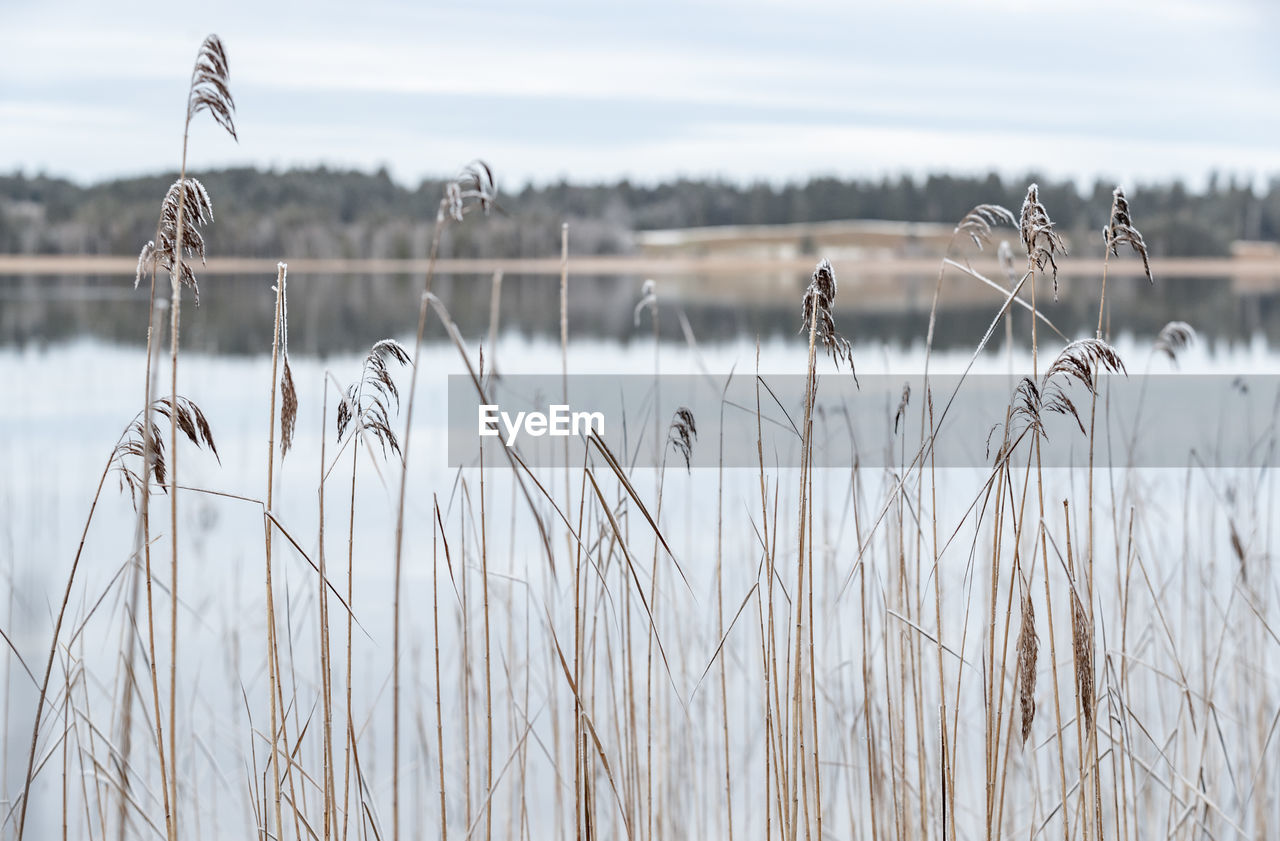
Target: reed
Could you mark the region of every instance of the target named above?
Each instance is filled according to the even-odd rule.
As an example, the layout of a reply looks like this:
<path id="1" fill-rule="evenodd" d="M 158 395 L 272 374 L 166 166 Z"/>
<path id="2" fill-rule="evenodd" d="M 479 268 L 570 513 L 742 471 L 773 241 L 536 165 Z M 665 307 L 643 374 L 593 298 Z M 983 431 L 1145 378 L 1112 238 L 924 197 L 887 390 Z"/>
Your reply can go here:
<path id="1" fill-rule="evenodd" d="M 856 381 L 852 343 L 837 331 L 836 267 L 819 261 L 801 298 L 802 337 L 781 353 L 805 379 L 802 413 L 778 400 L 756 344 L 755 406 L 729 404 L 731 374 L 701 383 L 721 396 L 719 423 L 686 407 L 634 406 L 624 438 L 590 437 L 578 462 L 535 466 L 518 446 L 432 481 L 430 502 L 409 497 L 427 460 L 410 460 L 419 380 L 461 370 L 485 398 L 497 382 L 501 275 L 493 276 L 486 344 L 477 354 L 431 285 L 452 226 L 496 206 L 493 172 L 477 162 L 445 185 L 438 202 L 412 349 L 389 338 L 372 344 L 348 385 L 325 374 L 319 448 L 299 419 L 311 363 L 290 353 L 286 264 L 276 275 L 269 393 L 253 395 L 268 416 L 262 498 L 179 484 L 175 444 L 224 460 L 236 447 L 176 385 L 180 293 L 198 294 L 194 267 L 213 208 L 204 187 L 183 167 L 163 201 L 157 235 L 140 256 L 136 285 L 167 271 L 172 295 L 150 309 L 145 410 L 131 419 L 106 458 L 60 600 L 43 674 L 10 657 L 39 693 L 21 793 L 8 818 L 21 839 L 40 782 L 65 837 L 222 836 L 241 820 L 262 839 L 629 837 L 825 839 L 1268 837 L 1275 825 L 1276 672 L 1269 476 L 1204 482 L 1198 465 L 1177 493 L 1147 476 L 1054 474 L 1042 456 L 1054 415 L 1091 458 L 1112 427 L 1104 378 L 1128 372 L 1111 338 L 1108 266 L 1126 248 L 1150 271 L 1150 256 L 1123 190 L 1112 193 L 1094 336 L 1072 340 L 1055 327 L 1036 285 L 1055 278 L 1068 246 L 1033 184 L 1018 215 L 981 203 L 958 222 L 939 268 L 924 341 L 924 382 L 884 406 L 884 441 L 853 440 L 853 464 L 821 468 L 822 447 L 840 428 L 820 356 Z M 246 506 L 264 518 L 262 602 L 209 593 L 200 616 L 179 638 L 177 492 L 221 510 Z M 977 478 L 941 470 L 934 444 L 951 425 L 953 401 L 1002 324 L 1012 359 L 1015 310 L 1029 312 L 1029 374 L 1013 377 Z M 991 319 L 949 396 L 939 392 L 934 345 L 946 279 L 992 288 Z M 103 590 L 86 592 L 81 565 L 107 481 L 113 478 L 138 511 L 131 552 Z M 215 38 L 202 47 L 189 94 L 187 123 L 205 109 L 234 136 L 225 52 Z M 558 350 L 562 398 L 572 362 L 568 230 L 561 227 Z M 169 495 L 170 581 L 151 574 L 150 494 Z M 725 430 L 731 412 L 756 424 L 755 477 L 729 468 Z M 662 343 L 655 285 L 647 281 L 631 314 L 637 329 L 649 314 L 655 379 L 679 352 Z M 198 633 L 237 653 L 203 667 L 184 722 L 176 713 Z M 1176 320 L 1157 335 L 1146 364 L 1176 364 L 1196 334 Z M 239 661 L 238 625 L 265 628 L 250 660 L 265 659 L 266 720 L 250 697 L 262 671 Z M 107 628 L 124 648 L 111 680 L 95 672 L 90 635 Z M 152 369 L 162 315 L 170 316 L 170 384 L 160 398 Z M 283 499 L 293 488 L 317 492 L 314 533 L 299 529 Z M 332 515 L 346 520 L 346 584 L 330 580 Z M 781 429 L 800 443 L 798 470 L 779 464 L 765 431 Z M 1183 569 L 1166 562 L 1170 513 L 1191 524 L 1181 536 Z M 280 468 L 290 452 L 318 458 L 317 484 Z M 968 249 L 995 250 L 1003 276 L 995 281 L 964 259 Z M 891 455 L 882 471 L 865 466 L 861 454 L 883 446 Z M 654 485 L 635 461 L 643 446 L 655 449 Z M 168 649 L 154 617 L 168 586 Z M 240 703 L 231 718 L 213 709 L 214 692 Z M 184 571 L 205 550 L 184 534 Z M 367 467 L 388 486 L 376 511 L 379 487 L 357 476 Z M 431 524 L 431 558 L 413 539 Z M 330 649 L 346 624 L 343 666 Z M 504 374 L 525 362 L 504 351 Z M 434 370 L 439 347 L 458 354 Z M 341 464 L 341 493 L 327 487 Z M 148 749 L 133 746 L 145 725 Z"/>

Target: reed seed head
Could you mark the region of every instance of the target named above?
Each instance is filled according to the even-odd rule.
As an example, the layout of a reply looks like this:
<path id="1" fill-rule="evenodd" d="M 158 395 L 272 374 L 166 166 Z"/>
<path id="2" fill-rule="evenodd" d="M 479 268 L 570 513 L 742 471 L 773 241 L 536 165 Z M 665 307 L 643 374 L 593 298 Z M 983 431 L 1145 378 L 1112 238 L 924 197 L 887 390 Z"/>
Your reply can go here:
<path id="1" fill-rule="evenodd" d="M 1185 322 L 1179 321 L 1173 321 L 1165 325 L 1159 333 L 1154 346 L 1156 350 L 1165 354 L 1176 367 L 1178 354 L 1196 340 L 1196 334 L 1195 329 Z"/>
<path id="2" fill-rule="evenodd" d="M 298 406 L 296 391 L 287 355 L 284 355 L 283 371 L 280 383 L 281 406 L 280 413 L 281 435 L 281 457 L 283 458 L 291 447 L 296 426 Z"/>
<path id="3" fill-rule="evenodd" d="M 283 361 L 283 370 L 280 382 L 280 397 L 281 459 L 286 455 L 292 444 L 296 423 L 298 407 L 296 390 L 291 371 L 288 352 L 288 307 L 287 284 L 287 265 L 282 262 L 278 264 L 279 276 L 280 319 L 278 325 L 280 350 Z"/>
<path id="4" fill-rule="evenodd" d="M 166 471 L 165 446 L 160 426 L 155 417 L 147 418 L 140 412 L 134 419 L 113 452 L 111 459 L 112 467 L 119 475 L 121 491 L 127 489 L 136 508 L 137 494 L 148 485 L 146 448 L 150 445 L 150 476 L 161 489 L 165 490 Z M 180 396 L 176 399 L 176 413 L 173 408 L 175 404 L 169 397 L 157 399 L 151 405 L 149 414 L 168 420 L 172 415 L 179 430 L 196 448 L 206 448 L 220 461 L 210 424 L 198 405 L 186 397 Z M 140 463 L 135 466 L 132 461 L 135 457 Z"/>
<path id="5" fill-rule="evenodd" d="M 832 313 L 832 308 L 837 290 L 837 283 L 833 268 L 827 259 L 823 259 L 816 267 L 803 298 L 803 319 L 801 332 L 813 331 L 817 340 L 821 341 L 838 368 L 842 361 L 847 361 L 851 372 L 855 374 L 851 343 L 837 332 Z"/>
<path id="6" fill-rule="evenodd" d="M 1094 725 L 1095 709 L 1093 652 L 1093 635 L 1092 622 L 1079 596 L 1073 588 L 1072 595 L 1072 624 L 1073 656 L 1077 685 L 1077 692 L 1086 726 L 1091 729 Z"/>
<path id="7" fill-rule="evenodd" d="M 399 409 L 399 390 L 390 372 L 389 361 L 403 366 L 409 364 L 411 358 L 405 348 L 393 339 L 383 339 L 373 345 L 364 361 L 360 379 L 348 386 L 344 399 L 340 401 L 337 410 L 337 436 L 340 441 L 353 420 L 362 429 L 371 433 L 382 447 L 384 456 L 387 450 L 400 454 L 398 439 L 390 425 L 391 413 Z"/>
<path id="8" fill-rule="evenodd" d="M 1122 244 L 1127 245 L 1142 258 L 1146 278 L 1153 283 L 1147 248 L 1141 234 L 1133 224 L 1127 200 L 1121 188 L 1117 186 L 1113 193 L 1113 201 L 1109 223 L 1103 230 L 1106 247 L 1111 254 L 1118 256 L 1118 247 Z"/>
<path id="9" fill-rule="evenodd" d="M 693 442 L 697 436 L 696 422 L 692 413 L 687 407 L 681 407 L 675 412 L 669 429 L 668 442 L 684 460 L 687 471 L 691 469 L 691 454 Z"/>
<path id="10" fill-rule="evenodd" d="M 1012 212 L 1002 206 L 993 204 L 979 204 L 964 216 L 954 230 L 953 235 L 962 233 L 967 234 L 979 250 L 983 250 L 984 246 L 990 243 L 993 227 L 1002 224 L 1015 228 L 1018 224 Z"/>
<path id="11" fill-rule="evenodd" d="M 199 290 L 195 273 L 187 258 L 198 257 L 203 265 L 205 261 L 205 244 L 199 228 L 213 219 L 212 205 L 208 194 L 201 182 L 194 178 L 186 178 L 184 189 L 182 180 L 175 181 L 168 190 L 162 204 L 156 240 L 148 242 L 140 251 L 135 279 L 135 289 L 148 269 L 163 269 L 176 276 L 181 283 L 191 288 L 198 306 Z M 180 201 L 182 205 L 182 256 L 175 255 Z"/>
<path id="12" fill-rule="evenodd" d="M 479 207 L 486 216 L 496 205 L 496 184 L 491 168 L 483 160 L 475 160 L 463 168 L 455 178 L 446 184 L 440 207 L 440 218 L 448 218 L 460 223 L 472 207 Z"/>
<path id="13" fill-rule="evenodd" d="M 646 279 L 642 285 L 641 294 L 641 298 L 634 308 L 633 317 L 633 323 L 635 327 L 639 327 L 642 313 L 647 309 L 656 316 L 657 308 L 656 285 L 654 280 L 650 279 Z"/>
<path id="14" fill-rule="evenodd" d="M 1018 695 L 1021 717 L 1021 738 L 1024 745 L 1029 737 L 1036 711 L 1035 694 L 1037 678 L 1038 638 L 1035 629 L 1035 617 L 1033 603 L 1029 592 L 1022 599 L 1021 626 L 1017 642 L 1017 653 Z"/>
<path id="15" fill-rule="evenodd" d="M 1067 392 L 1073 382 L 1083 385 L 1090 394 L 1097 395 L 1097 376 L 1104 371 L 1122 375 L 1127 373 L 1122 360 L 1115 349 L 1100 339 L 1089 338 L 1074 341 L 1064 349 L 1045 372 L 1039 383 L 1028 377 L 1022 377 L 1015 389 L 1012 414 L 1037 434 L 1044 436 L 1043 413 L 1049 411 L 1074 419 L 1082 433 L 1086 432 L 1080 414 Z"/>
<path id="16" fill-rule="evenodd" d="M 906 415 L 910 399 L 910 382 L 905 382 L 899 403 L 894 418 L 894 432 L 897 433 L 899 428 L 899 423 Z"/>
<path id="17" fill-rule="evenodd" d="M 234 139 L 238 141 L 233 118 L 235 106 L 229 87 L 229 64 L 223 44 L 217 34 L 211 34 L 204 40 L 199 51 L 192 75 L 188 101 L 187 116 L 188 124 L 199 112 L 206 111 Z"/>
<path id="18" fill-rule="evenodd" d="M 1038 196 L 1038 185 L 1033 183 L 1029 187 L 1021 209 L 1019 223 L 1020 233 L 1029 264 L 1042 271 L 1048 266 L 1052 270 L 1054 297 L 1056 302 L 1058 293 L 1056 256 L 1067 254 L 1065 241 L 1059 233 L 1054 229 L 1054 225 Z"/>

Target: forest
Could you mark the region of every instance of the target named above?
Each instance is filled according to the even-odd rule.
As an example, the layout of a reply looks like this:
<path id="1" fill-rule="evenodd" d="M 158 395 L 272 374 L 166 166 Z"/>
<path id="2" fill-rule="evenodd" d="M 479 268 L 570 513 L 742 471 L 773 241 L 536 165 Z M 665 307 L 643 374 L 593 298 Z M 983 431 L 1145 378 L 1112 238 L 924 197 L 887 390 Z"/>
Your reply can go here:
<path id="1" fill-rule="evenodd" d="M 774 224 L 847 219 L 869 219 L 953 223 L 979 202 L 993 202 L 1017 209 L 1027 183 L 1039 182 L 1043 198 L 1056 209 L 1056 227 L 1079 246 L 1079 256 L 1101 256 L 1101 231 L 1115 183 L 1099 181 L 1089 187 L 1036 174 L 1007 179 L 993 173 L 982 176 L 937 175 L 872 179 L 813 178 L 802 183 L 777 184 L 683 179 L 649 185 L 624 181 L 596 184 L 552 183 L 499 188 L 498 210 L 487 225 L 449 231 L 441 245 L 442 257 L 533 257 L 559 254 L 561 223 L 572 225 L 571 252 L 585 255 L 624 254 L 634 249 L 632 233 L 645 230 L 736 224 Z M 194 173 L 219 200 L 208 236 L 210 250 L 225 255 L 268 257 L 421 258 L 428 250 L 443 178 L 404 187 L 384 169 L 371 173 L 322 167 L 279 171 L 238 168 Z M 0 253 L 130 255 L 153 234 L 157 198 L 177 176 L 172 173 L 108 181 L 86 186 L 51 176 L 16 173 L 0 177 Z M 1264 189 L 1238 178 L 1211 175 L 1202 190 L 1192 190 L 1180 182 L 1127 186 L 1153 257 L 1226 256 L 1234 240 L 1280 240 L 1280 179 L 1271 179 Z"/>

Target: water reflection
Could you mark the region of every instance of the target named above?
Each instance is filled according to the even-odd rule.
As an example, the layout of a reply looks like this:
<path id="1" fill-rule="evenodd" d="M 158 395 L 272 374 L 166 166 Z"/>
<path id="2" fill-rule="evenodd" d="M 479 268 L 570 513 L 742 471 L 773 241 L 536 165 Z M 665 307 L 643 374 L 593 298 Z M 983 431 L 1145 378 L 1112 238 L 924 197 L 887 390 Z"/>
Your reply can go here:
<path id="1" fill-rule="evenodd" d="M 43 345 L 86 336 L 124 345 L 145 342 L 146 291 L 132 289 L 132 278 L 113 276 L 0 277 L 0 346 Z M 1280 341 L 1280 290 L 1257 288 L 1221 277 L 1161 279 L 1152 287 L 1142 278 L 1113 277 L 1108 286 L 1111 331 L 1151 337 L 1170 320 L 1189 321 L 1204 338 L 1214 341 L 1242 341 L 1261 334 L 1270 346 Z M 402 336 L 414 330 L 421 276 L 293 274 L 290 278 L 291 351 L 318 355 L 357 350 L 384 336 Z M 659 279 L 660 331 L 665 339 L 684 341 L 681 313 L 697 340 L 711 342 L 758 336 L 764 339 L 792 335 L 799 327 L 801 291 L 807 278 L 797 277 L 668 277 Z M 182 344 L 188 349 L 236 355 L 261 353 L 270 343 L 274 277 L 210 276 L 203 281 L 201 306 L 184 308 Z M 842 283 L 836 309 L 843 331 L 858 341 L 906 345 L 923 341 L 936 277 L 912 275 L 874 281 L 855 277 Z M 571 336 L 628 341 L 652 336 L 647 321 L 639 331 L 632 320 L 643 277 L 572 275 L 568 308 Z M 559 336 L 559 277 L 538 275 L 507 275 L 501 285 L 499 320 L 501 329 L 529 336 Z M 942 349 L 969 347 L 982 335 L 1000 304 L 999 293 L 952 273 L 944 284 L 935 342 Z M 434 285 L 468 338 L 481 338 L 488 329 L 494 285 L 489 275 L 441 275 Z M 1063 277 L 1057 303 L 1043 283 L 1037 301 L 1045 316 L 1068 337 L 1091 333 L 1097 321 L 1097 280 Z M 1025 342 L 1029 326 L 1024 310 L 1014 320 L 1015 337 Z"/>

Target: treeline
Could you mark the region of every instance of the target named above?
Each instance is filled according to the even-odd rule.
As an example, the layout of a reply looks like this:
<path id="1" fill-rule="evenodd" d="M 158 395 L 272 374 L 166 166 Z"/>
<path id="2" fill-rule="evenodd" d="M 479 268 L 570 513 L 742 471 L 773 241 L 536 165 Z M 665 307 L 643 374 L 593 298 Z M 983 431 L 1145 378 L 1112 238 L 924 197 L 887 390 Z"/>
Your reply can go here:
<path id="1" fill-rule="evenodd" d="M 499 196 L 501 212 L 484 224 L 451 227 L 441 249 L 444 256 L 548 256 L 558 253 L 561 222 L 572 224 L 572 251 L 584 254 L 625 253 L 633 249 L 632 233 L 639 230 L 733 224 L 770 224 L 846 219 L 881 219 L 953 223 L 977 203 L 1000 203 L 1017 213 L 1028 181 L 1039 181 L 1043 201 L 1078 253 L 1097 253 L 1110 205 L 1111 184 L 1100 182 L 1086 190 L 1071 182 L 1029 176 L 1011 180 L 993 174 L 982 177 L 934 175 L 924 178 L 842 179 L 825 177 L 788 185 L 683 179 L 650 186 L 621 181 L 595 185 L 557 184 L 529 186 Z M 443 182 L 428 179 L 412 189 L 395 183 L 384 170 L 373 173 L 322 168 L 278 172 L 244 168 L 198 173 L 213 197 L 216 223 L 206 230 L 210 254 L 271 257 L 420 257 L 426 255 Z M 153 236 L 159 204 L 174 174 L 114 180 L 84 187 L 62 179 L 18 174 L 0 177 L 0 253 L 133 254 Z M 1280 240 L 1280 177 L 1260 191 L 1233 179 L 1211 178 L 1205 191 L 1190 191 L 1178 182 L 1128 189 L 1134 217 L 1155 256 L 1211 256 L 1227 254 L 1234 240 Z"/>

